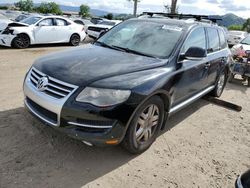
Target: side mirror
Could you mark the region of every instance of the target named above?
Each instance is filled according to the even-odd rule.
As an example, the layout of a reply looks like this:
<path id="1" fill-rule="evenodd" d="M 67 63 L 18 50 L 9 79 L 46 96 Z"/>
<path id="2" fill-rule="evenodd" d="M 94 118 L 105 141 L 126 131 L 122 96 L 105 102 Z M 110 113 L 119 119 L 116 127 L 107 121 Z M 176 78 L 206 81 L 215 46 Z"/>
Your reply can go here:
<path id="1" fill-rule="evenodd" d="M 186 53 L 181 55 L 181 59 L 197 60 L 200 60 L 206 57 L 207 57 L 207 51 L 204 49 L 197 47 L 190 47 L 186 52 Z"/>

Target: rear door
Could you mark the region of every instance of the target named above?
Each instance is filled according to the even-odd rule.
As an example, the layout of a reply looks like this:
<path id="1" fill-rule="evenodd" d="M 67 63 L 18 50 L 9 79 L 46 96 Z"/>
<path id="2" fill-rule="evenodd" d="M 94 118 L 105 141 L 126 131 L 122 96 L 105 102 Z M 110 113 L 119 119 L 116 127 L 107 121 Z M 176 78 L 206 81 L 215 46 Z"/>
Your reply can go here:
<path id="1" fill-rule="evenodd" d="M 60 18 L 57 18 L 55 19 L 56 23 L 56 28 L 55 26 L 57 35 L 56 38 L 56 42 L 60 43 L 63 42 L 69 42 L 72 31 L 71 32 L 70 24 L 65 20 Z"/>
<path id="2" fill-rule="evenodd" d="M 39 44 L 44 43 L 51 43 L 55 42 L 56 38 L 57 38 L 56 27 L 54 23 L 54 22 L 53 18 L 46 18 L 42 20 L 37 24 L 37 25 L 34 30 L 35 42 L 35 43 Z"/>
<path id="3" fill-rule="evenodd" d="M 177 76 L 173 101 L 173 105 L 176 105 L 186 100 L 195 94 L 198 93 L 204 89 L 205 89 L 207 81 L 207 66 L 206 68 L 207 59 L 205 58 L 201 60 L 191 60 L 185 59 L 187 60 L 179 61 L 176 65 L 181 67 L 177 70 L 177 73 L 176 78 Z M 183 45 L 181 52 L 181 54 L 185 54 L 186 51 L 191 47 L 197 47 L 202 48 L 206 50 L 207 48 L 206 36 L 204 27 L 200 27 L 195 29 L 189 34 L 189 35 Z"/>
<path id="4" fill-rule="evenodd" d="M 208 69 L 208 77 L 206 85 L 209 86 L 214 85 L 216 81 L 219 74 L 220 68 L 221 63 L 226 60 L 226 57 L 223 57 L 221 51 L 224 47 L 225 50 L 227 44 L 223 33 L 220 33 L 223 31 L 216 29 L 218 28 L 212 28 L 208 27 L 207 29 L 206 27 L 207 32 L 208 42 L 208 49 L 207 51 L 209 64 Z"/>

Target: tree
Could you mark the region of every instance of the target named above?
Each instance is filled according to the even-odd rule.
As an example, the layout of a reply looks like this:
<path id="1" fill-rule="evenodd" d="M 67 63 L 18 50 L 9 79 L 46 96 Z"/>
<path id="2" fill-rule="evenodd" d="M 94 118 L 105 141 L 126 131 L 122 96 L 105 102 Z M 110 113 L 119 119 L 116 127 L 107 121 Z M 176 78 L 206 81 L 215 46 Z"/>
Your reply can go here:
<path id="1" fill-rule="evenodd" d="M 138 0 L 127 0 L 129 1 L 133 1 L 134 3 L 133 16 L 136 17 L 137 15 L 137 10 L 138 2 L 141 2 Z"/>
<path id="2" fill-rule="evenodd" d="M 83 17 L 90 17 L 90 7 L 86 5 L 82 4 L 80 7 L 80 10 L 79 15 Z"/>
<path id="3" fill-rule="evenodd" d="M 249 34 L 250 30 L 250 19 L 249 17 L 243 25 L 243 30 L 247 31 Z"/>
<path id="4" fill-rule="evenodd" d="M 15 3 L 16 8 L 17 7 L 22 11 L 28 11 L 29 12 L 33 10 L 33 1 L 31 0 L 20 0 L 19 2 Z"/>
<path id="5" fill-rule="evenodd" d="M 243 28 L 243 26 L 241 25 L 232 25 L 228 27 L 228 30 L 240 30 L 240 32 Z"/>
<path id="6" fill-rule="evenodd" d="M 42 2 L 38 8 L 37 6 L 37 11 L 44 14 L 49 14 L 49 13 L 53 14 L 57 14 L 58 15 L 62 14 L 62 12 L 59 6 L 59 5 L 54 2 L 47 2 L 49 3 L 44 2 L 43 3 Z"/>
<path id="7" fill-rule="evenodd" d="M 109 13 L 103 17 L 110 20 L 112 20 L 114 16 L 113 15 L 112 13 Z"/>

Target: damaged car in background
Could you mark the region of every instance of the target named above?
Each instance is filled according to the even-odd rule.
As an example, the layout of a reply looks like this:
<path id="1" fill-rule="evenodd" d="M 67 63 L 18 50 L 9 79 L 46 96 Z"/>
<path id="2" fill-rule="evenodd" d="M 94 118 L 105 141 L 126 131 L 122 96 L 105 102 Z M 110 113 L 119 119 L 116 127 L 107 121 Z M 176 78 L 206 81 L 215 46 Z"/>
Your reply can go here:
<path id="1" fill-rule="evenodd" d="M 68 19 L 62 17 L 56 16 L 31 16 L 19 22 L 13 22 L 8 24 L 6 28 L 1 31 L 0 36 L 0 45 L 11 47 L 20 48 L 26 48 L 34 44 L 40 44 L 61 43 L 68 43 L 73 46 L 77 46 L 80 42 L 84 40 L 86 36 L 83 26 L 79 25 Z"/>

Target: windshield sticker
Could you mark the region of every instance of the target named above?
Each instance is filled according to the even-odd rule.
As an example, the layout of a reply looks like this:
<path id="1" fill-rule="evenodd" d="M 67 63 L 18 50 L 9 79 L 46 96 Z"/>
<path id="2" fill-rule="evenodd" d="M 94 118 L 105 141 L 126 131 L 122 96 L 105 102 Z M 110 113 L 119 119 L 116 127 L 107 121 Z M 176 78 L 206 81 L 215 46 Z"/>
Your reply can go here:
<path id="1" fill-rule="evenodd" d="M 180 27 L 175 26 L 163 25 L 162 28 L 163 29 L 167 30 L 178 31 L 178 32 L 182 31 L 182 28 Z"/>

